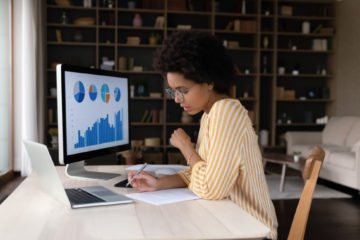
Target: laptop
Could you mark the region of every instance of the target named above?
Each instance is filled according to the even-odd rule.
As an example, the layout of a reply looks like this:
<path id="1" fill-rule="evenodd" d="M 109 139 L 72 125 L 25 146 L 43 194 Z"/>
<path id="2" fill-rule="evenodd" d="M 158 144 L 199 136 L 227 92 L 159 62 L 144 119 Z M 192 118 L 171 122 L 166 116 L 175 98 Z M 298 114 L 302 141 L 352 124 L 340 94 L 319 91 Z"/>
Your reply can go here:
<path id="1" fill-rule="evenodd" d="M 64 189 L 48 150 L 45 145 L 30 141 L 24 140 L 23 141 L 31 160 L 33 169 L 38 175 L 42 188 L 49 194 L 56 199 L 68 205 L 70 204 L 73 209 L 78 208 L 109 205 L 120 204 L 133 202 L 133 200 L 123 195 L 115 193 L 104 187 L 100 186 L 93 186 L 77 188 Z"/>

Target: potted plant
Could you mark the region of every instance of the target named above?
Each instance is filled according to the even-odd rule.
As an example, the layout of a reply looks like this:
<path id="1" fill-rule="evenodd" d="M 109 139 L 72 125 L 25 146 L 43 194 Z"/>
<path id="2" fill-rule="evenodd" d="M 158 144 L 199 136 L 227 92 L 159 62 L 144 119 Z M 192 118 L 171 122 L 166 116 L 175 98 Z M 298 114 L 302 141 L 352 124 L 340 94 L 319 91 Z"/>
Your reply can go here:
<path id="1" fill-rule="evenodd" d="M 149 39 L 149 44 L 152 45 L 157 45 L 159 40 L 160 40 L 161 37 L 160 34 L 156 33 L 151 33 Z"/>
<path id="2" fill-rule="evenodd" d="M 295 151 L 294 150 L 293 155 L 294 162 L 298 162 L 300 160 L 301 152 L 299 151 Z"/>

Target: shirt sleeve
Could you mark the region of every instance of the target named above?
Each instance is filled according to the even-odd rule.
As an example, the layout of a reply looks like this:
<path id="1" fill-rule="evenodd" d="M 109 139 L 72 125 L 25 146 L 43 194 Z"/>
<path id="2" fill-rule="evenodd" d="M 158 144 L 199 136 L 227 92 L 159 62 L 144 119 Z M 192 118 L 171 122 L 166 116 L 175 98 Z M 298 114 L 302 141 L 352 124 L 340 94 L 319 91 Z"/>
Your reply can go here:
<path id="1" fill-rule="evenodd" d="M 242 161 L 241 158 L 241 140 L 247 121 L 245 121 L 246 115 L 246 110 L 243 109 L 240 104 L 234 101 L 226 102 L 216 103 L 212 112 L 208 129 L 208 147 L 204 161 L 200 161 L 195 164 L 192 169 L 191 179 L 189 187 L 195 194 L 202 198 L 209 199 L 222 199 L 228 196 L 230 191 L 234 185 L 239 174 L 239 169 Z"/>
<path id="2" fill-rule="evenodd" d="M 191 170 L 189 166 L 188 168 L 187 168 L 182 171 L 178 172 L 179 175 L 187 185 L 189 185 L 191 178 Z"/>

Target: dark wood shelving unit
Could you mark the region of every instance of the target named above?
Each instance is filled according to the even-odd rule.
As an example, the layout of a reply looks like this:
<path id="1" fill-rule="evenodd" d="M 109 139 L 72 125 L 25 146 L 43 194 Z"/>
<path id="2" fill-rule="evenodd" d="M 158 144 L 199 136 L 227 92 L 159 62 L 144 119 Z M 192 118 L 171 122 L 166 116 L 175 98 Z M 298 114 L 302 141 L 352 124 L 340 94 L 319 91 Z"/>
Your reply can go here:
<path id="1" fill-rule="evenodd" d="M 226 48 L 240 70 L 235 73 L 236 97 L 255 116 L 253 122 L 255 130 L 266 129 L 270 131 L 270 147 L 280 147 L 278 138 L 284 131 L 277 128 L 297 127 L 303 129 L 323 126 L 318 124 L 277 124 L 277 117 L 286 107 L 293 108 L 294 104 L 309 106 L 310 111 L 318 111 L 330 115 L 330 106 L 334 102 L 332 85 L 334 54 L 333 48 L 322 51 L 312 51 L 309 41 L 319 38 L 329 39 L 334 47 L 335 34 L 302 34 L 298 26 L 304 21 L 310 21 L 313 29 L 318 23 L 326 27 L 335 27 L 334 3 L 319 1 L 306 2 L 271 0 L 266 1 L 260 0 L 246 1 L 247 9 L 245 14 L 241 13 L 241 0 L 221 1 L 219 9 L 215 9 L 215 0 L 204 0 L 203 10 L 170 10 L 169 0 L 163 0 L 162 8 L 142 8 L 139 1 L 135 9 L 128 9 L 126 0 L 116 0 L 112 9 L 102 5 L 103 1 L 93 0 L 94 7 L 46 5 L 47 19 L 46 29 L 47 33 L 47 61 L 48 65 L 46 86 L 48 95 L 50 88 L 56 87 L 55 78 L 55 69 L 51 69 L 52 63 L 58 62 L 100 68 L 101 58 L 106 56 L 115 61 L 114 69 L 130 79 L 131 85 L 147 84 L 148 92 L 161 92 L 161 98 L 152 98 L 145 96 L 138 96 L 131 98 L 131 103 L 136 112 L 131 120 L 133 139 L 141 139 L 145 137 L 160 137 L 161 141 L 160 149 L 164 156 L 163 163 L 167 163 L 167 150 L 174 148 L 167 145 L 170 132 L 181 126 L 191 135 L 198 130 L 200 116 L 194 116 L 194 122 L 189 124 L 180 123 L 181 108 L 164 94 L 166 83 L 160 73 L 153 70 L 151 64 L 153 53 L 161 44 L 150 45 L 148 41 L 150 34 L 160 34 L 160 40 L 166 39 L 171 32 L 180 30 L 177 25 L 193 24 L 192 29 L 209 32 L 223 41 L 237 41 L 240 46 Z M 304 86 L 328 87 L 330 93 L 328 97 L 323 99 L 291 100 L 276 100 L 276 87 L 282 84 L 304 92 Z M 328 73 L 321 75 L 307 69 L 296 75 L 289 74 L 287 69 L 286 74 L 278 75 L 278 69 L 281 61 L 295 61 L 301 65 L 307 62 L 306 56 L 314 57 L 308 62 L 314 65 L 326 65 Z M 256 30 L 226 30 L 226 25 L 233 20 L 256 21 Z M 162 109 L 163 115 L 158 123 L 141 123 L 140 120 L 145 109 Z M 119 70 L 119 60 L 120 56 L 134 57 L 134 66 L 143 66 L 143 71 Z M 324 7 L 331 9 L 328 16 L 312 14 L 308 16 L 300 11 L 305 6 L 320 9 Z M 72 23 L 77 17 L 95 17 L 95 25 L 81 25 Z M 307 46 L 292 51 L 283 43 L 290 40 L 295 44 L 298 42 L 308 42 Z M 131 25 L 134 14 L 141 14 L 144 26 L 136 27 Z M 285 16 L 280 13 L 283 5 L 293 6 L 294 16 Z M 127 36 L 140 36 L 141 44 L 126 44 Z M 56 112 L 56 98 L 49 95 L 47 108 Z M 62 25 L 59 20 L 64 10 L 69 15 L 69 22 Z M 164 27 L 155 27 L 155 19 L 160 16 L 164 18 Z M 82 32 L 84 40 L 75 42 L 74 35 L 78 31 Z M 53 122 L 49 122 L 46 117 L 46 130 L 58 125 Z M 62 37 L 61 41 L 57 41 L 55 31 L 60 29 Z M 264 73 L 264 56 L 267 56 L 267 71 Z M 264 47 L 263 38 L 268 37 L 268 46 Z M 282 25 L 289 25 L 287 32 L 281 29 Z M 57 148 L 51 148 L 55 153 Z M 227 4 L 235 7 L 231 8 Z"/>

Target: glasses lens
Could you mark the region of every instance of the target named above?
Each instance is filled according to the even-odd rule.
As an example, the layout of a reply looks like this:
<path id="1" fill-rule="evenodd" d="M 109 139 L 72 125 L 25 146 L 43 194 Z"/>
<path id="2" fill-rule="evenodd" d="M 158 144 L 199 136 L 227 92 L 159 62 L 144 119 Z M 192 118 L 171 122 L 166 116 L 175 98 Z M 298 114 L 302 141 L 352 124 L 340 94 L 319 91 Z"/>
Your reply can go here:
<path id="1" fill-rule="evenodd" d="M 174 92 L 169 88 L 168 88 L 166 89 L 165 90 L 167 95 L 173 98 L 175 98 Z"/>

